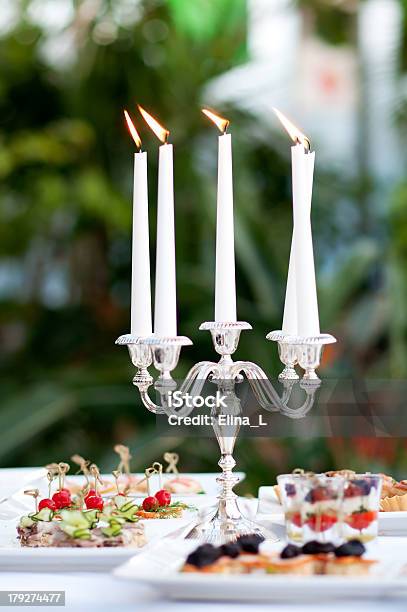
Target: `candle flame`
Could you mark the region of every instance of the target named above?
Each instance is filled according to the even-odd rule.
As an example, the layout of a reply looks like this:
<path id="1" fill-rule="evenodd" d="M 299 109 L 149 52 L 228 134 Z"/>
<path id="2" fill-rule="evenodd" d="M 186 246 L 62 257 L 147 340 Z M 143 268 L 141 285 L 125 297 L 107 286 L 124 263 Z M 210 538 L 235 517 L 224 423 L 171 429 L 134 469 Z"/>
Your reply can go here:
<path id="1" fill-rule="evenodd" d="M 310 150 L 310 140 L 284 115 L 277 109 L 273 107 L 273 110 L 289 135 L 294 142 L 303 144 L 304 148 L 308 151 Z"/>
<path id="2" fill-rule="evenodd" d="M 201 110 L 218 128 L 223 134 L 225 133 L 229 125 L 229 120 L 220 116 L 205 108 Z"/>
<path id="3" fill-rule="evenodd" d="M 129 131 L 138 149 L 142 148 L 141 147 L 142 142 L 140 137 L 132 121 L 128 112 L 124 108 L 124 114 Z"/>
<path id="4" fill-rule="evenodd" d="M 158 138 L 161 142 L 166 143 L 170 132 L 167 129 L 160 125 L 157 120 L 148 113 L 145 109 L 138 105 L 138 108 L 142 116 L 148 125 Z"/>

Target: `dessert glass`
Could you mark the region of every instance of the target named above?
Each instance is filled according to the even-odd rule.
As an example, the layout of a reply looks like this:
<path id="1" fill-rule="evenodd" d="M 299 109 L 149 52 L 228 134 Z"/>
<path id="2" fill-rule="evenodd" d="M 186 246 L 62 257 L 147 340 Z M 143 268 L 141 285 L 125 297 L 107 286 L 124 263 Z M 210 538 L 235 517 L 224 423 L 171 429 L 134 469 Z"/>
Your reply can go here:
<path id="1" fill-rule="evenodd" d="M 377 474 L 355 474 L 345 479 L 343 502 L 342 508 L 343 514 L 343 537 L 345 540 L 358 539 L 364 542 L 370 541 L 376 538 L 378 533 L 378 516 L 381 493 L 382 481 L 382 477 Z"/>
<path id="2" fill-rule="evenodd" d="M 311 474 L 303 477 L 302 486 L 302 490 L 303 498 L 301 506 L 301 511 L 302 533 L 304 542 L 313 541 L 339 543 L 342 538 L 342 505 L 345 480 L 342 476 L 329 477 L 323 474 Z"/>
<path id="3" fill-rule="evenodd" d="M 302 485 L 304 477 L 302 474 L 285 474 L 277 476 L 277 481 L 279 486 L 281 501 L 283 507 L 285 518 L 286 533 L 288 541 L 295 543 L 300 543 L 303 541 L 301 508 L 303 497 L 303 492 Z"/>

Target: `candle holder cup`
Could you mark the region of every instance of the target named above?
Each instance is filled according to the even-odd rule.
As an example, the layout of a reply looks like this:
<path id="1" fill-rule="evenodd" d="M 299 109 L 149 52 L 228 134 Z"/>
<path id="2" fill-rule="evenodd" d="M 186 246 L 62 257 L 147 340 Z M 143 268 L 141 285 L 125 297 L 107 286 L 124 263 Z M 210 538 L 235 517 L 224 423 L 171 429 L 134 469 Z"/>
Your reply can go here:
<path id="1" fill-rule="evenodd" d="M 268 333 L 266 338 L 271 341 L 276 341 L 278 345 L 280 360 L 286 366 L 278 376 L 282 380 L 299 378 L 295 370 L 297 364 L 304 370 L 303 381 L 311 384 L 321 382 L 315 370 L 320 366 L 323 348 L 327 344 L 331 344 L 336 342 L 336 338 L 329 334 L 322 334 L 311 336 L 296 336 L 288 334 L 280 330 L 276 330 Z"/>

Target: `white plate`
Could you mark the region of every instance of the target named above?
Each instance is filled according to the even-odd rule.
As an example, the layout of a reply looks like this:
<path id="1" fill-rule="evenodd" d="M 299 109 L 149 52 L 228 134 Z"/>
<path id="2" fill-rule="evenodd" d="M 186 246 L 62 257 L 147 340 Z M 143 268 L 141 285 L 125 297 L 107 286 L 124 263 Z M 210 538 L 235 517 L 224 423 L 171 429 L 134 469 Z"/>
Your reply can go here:
<path id="1" fill-rule="evenodd" d="M 46 494 L 48 485 L 46 478 L 46 470 L 43 468 L 11 468 L 9 469 L 0 469 L 0 505 L 3 498 L 9 496 L 30 486 L 40 488 L 41 494 Z M 205 494 L 212 495 L 217 495 L 219 490 L 219 486 L 216 480 L 221 473 L 184 473 L 177 475 L 164 473 L 162 476 L 162 484 L 178 476 L 192 478 L 198 481 L 202 486 Z M 67 474 L 67 481 L 81 483 L 86 481 L 82 475 Z M 158 475 L 153 475 L 150 480 L 152 493 L 159 489 L 159 480 Z M 111 481 L 114 485 L 114 480 L 112 474 L 101 474 L 102 480 Z M 242 483 L 246 476 L 244 472 L 234 472 L 234 474 Z M 135 473 L 134 476 L 141 480 L 146 476 L 140 473 Z M 203 494 L 188 494 L 195 497 Z M 134 497 L 145 497 L 145 495 L 141 494 Z"/>
<path id="2" fill-rule="evenodd" d="M 146 547 L 142 548 L 99 548 L 95 549 L 67 548 L 35 548 L 21 547 L 17 539 L 16 525 L 17 521 L 4 521 L 0 523 L 0 570 L 37 571 L 45 571 L 84 570 L 91 571 L 109 569 L 140 553 L 147 547 L 176 531 L 191 524 L 197 516 L 196 512 L 186 511 L 180 519 L 151 519 L 143 521 L 147 542 Z"/>
<path id="3" fill-rule="evenodd" d="M 379 535 L 390 535 L 407 536 L 407 511 L 401 511 L 397 512 L 379 512 Z"/>
<path id="4" fill-rule="evenodd" d="M 202 486 L 204 493 L 172 494 L 174 498 L 178 499 L 181 497 L 202 497 L 203 495 L 216 496 L 219 491 L 219 486 L 216 480 L 220 475 L 219 473 L 197 473 L 169 474 L 162 474 L 162 486 L 167 481 L 171 480 L 177 476 L 182 477 L 192 478 L 200 483 Z M 150 483 L 151 493 L 154 494 L 159 488 L 159 479 L 158 475 L 153 475 L 150 479 Z M 234 476 L 238 478 L 241 483 L 245 478 L 246 474 L 243 472 L 234 472 Z M 141 493 L 129 494 L 136 498 L 144 498 L 146 494 Z M 104 479 L 113 481 L 112 474 L 102 475 L 103 480 Z M 144 474 L 137 474 L 133 474 L 140 480 L 144 478 Z"/>
<path id="5" fill-rule="evenodd" d="M 298 602 L 353 598 L 367 598 L 407 596 L 407 577 L 400 577 L 400 571 L 405 560 L 394 561 L 395 550 L 393 545 L 393 556 L 389 550 L 385 561 L 379 563 L 374 575 L 362 577 L 311 576 L 307 577 L 266 575 L 246 575 L 183 574 L 178 571 L 188 553 L 196 547 L 196 542 L 186 541 L 160 542 L 114 570 L 114 575 L 118 578 L 146 584 L 158 591 L 160 595 L 172 599 L 248 601 L 293 601 Z M 380 557 L 384 559 L 384 550 Z"/>
<path id="6" fill-rule="evenodd" d="M 42 468 L 16 468 L 14 469 L 0 469 L 0 521 L 16 518 L 32 510 L 33 504 L 32 498 L 24 495 L 23 490 L 30 488 L 39 488 L 41 497 L 48 496 L 48 486 L 46 478 L 46 471 Z M 183 474 L 193 477 L 200 481 L 204 488 L 205 494 L 172 495 L 175 501 L 183 501 L 197 507 L 210 504 L 219 491 L 219 486 L 215 479 L 220 475 L 216 473 Z M 152 494 L 159 489 L 158 477 L 151 477 L 151 488 Z M 84 476 L 68 476 L 69 482 L 85 483 Z M 245 473 L 237 471 L 236 475 L 241 482 L 245 477 Z M 102 478 L 108 480 L 113 479 L 111 474 L 103 474 Z M 131 496 L 137 499 L 143 499 L 147 494 Z M 163 482 L 168 479 L 174 475 L 163 475 Z M 141 481 L 143 474 L 135 474 Z"/>

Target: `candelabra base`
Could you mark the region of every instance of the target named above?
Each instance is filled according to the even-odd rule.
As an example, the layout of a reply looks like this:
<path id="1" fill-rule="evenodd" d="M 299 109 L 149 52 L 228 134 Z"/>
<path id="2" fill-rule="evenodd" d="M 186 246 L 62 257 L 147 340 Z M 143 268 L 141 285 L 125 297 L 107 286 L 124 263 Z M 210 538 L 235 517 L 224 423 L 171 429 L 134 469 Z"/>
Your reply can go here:
<path id="1" fill-rule="evenodd" d="M 196 525 L 192 531 L 187 535 L 186 539 L 193 539 L 203 543 L 210 543 L 214 545 L 220 545 L 228 542 L 232 542 L 236 541 L 238 537 L 250 534 L 257 534 L 269 540 L 278 540 L 271 531 L 266 528 L 262 525 L 241 516 L 237 518 L 226 518 L 220 515 L 220 510 L 218 509 L 214 516 Z"/>

